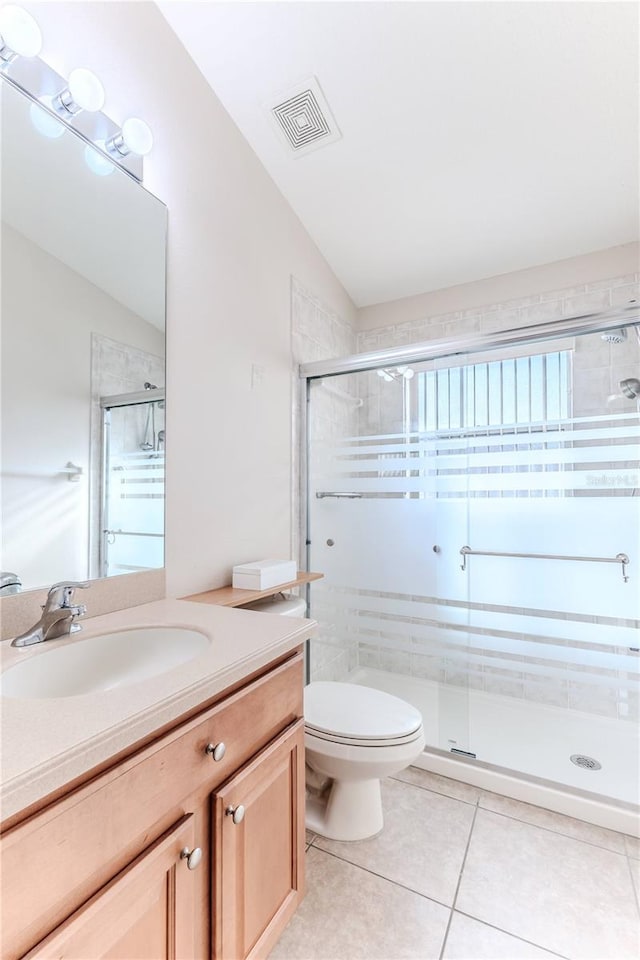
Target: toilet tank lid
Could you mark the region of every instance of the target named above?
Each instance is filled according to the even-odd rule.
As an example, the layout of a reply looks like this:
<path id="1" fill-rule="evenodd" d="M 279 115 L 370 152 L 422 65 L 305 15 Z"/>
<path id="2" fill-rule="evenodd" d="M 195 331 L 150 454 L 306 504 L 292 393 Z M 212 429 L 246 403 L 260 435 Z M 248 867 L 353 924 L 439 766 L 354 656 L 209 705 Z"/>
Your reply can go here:
<path id="1" fill-rule="evenodd" d="M 306 727 L 348 738 L 366 740 L 395 739 L 416 732 L 422 724 L 422 716 L 415 707 L 401 699 L 385 692 L 357 684 L 342 682 L 317 681 L 309 684 L 304 691 L 304 711 Z"/>

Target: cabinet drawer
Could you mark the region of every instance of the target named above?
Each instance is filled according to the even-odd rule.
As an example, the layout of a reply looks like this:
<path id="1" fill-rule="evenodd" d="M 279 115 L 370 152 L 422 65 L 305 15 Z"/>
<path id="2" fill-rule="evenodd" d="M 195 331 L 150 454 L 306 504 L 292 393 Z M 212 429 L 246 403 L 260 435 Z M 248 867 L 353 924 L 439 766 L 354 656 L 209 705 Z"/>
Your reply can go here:
<path id="1" fill-rule="evenodd" d="M 302 713 L 303 666 L 301 653 L 172 731 L 0 837 L 0 857 L 2 861 L 1 936 L 0 955 L 7 960 L 20 956 L 83 903 L 186 812 L 182 803 L 196 792 L 213 790 Z M 224 758 L 216 762 L 206 751 L 207 744 L 226 743 Z"/>

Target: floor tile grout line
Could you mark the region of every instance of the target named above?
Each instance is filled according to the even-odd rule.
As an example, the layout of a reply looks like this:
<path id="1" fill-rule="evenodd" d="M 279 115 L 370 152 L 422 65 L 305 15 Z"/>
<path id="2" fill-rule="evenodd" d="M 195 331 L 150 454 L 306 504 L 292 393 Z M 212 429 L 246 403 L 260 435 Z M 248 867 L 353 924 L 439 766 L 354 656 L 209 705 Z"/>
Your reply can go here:
<path id="1" fill-rule="evenodd" d="M 553 828 L 522 819 L 511 814 L 504 813 L 482 805 L 480 795 L 476 801 L 464 800 L 463 799 L 439 792 L 428 787 L 398 778 L 394 777 L 389 777 L 396 782 L 444 797 L 478 808 L 505 818 L 513 820 L 526 825 L 537 827 L 560 836 L 562 836 L 620 855 L 628 856 L 624 842 L 625 835 L 616 831 L 610 831 L 618 835 L 623 838 L 623 843 L 625 848 L 623 852 L 612 849 L 612 847 L 597 843 L 591 840 L 583 839 Z M 599 828 L 597 824 L 592 825 L 585 821 L 577 821 L 597 828 L 605 830 L 609 828 Z M 555 811 L 547 811 L 558 816 L 568 816 L 564 814 L 555 814 Z M 514 802 L 524 803 L 527 801 L 522 801 L 514 800 Z M 547 808 L 539 807 L 540 810 L 546 811 Z M 568 819 L 577 819 L 568 817 Z"/>
<path id="2" fill-rule="evenodd" d="M 640 887 L 637 887 L 631 864 L 631 860 L 636 858 L 632 858 L 627 854 L 626 856 L 631 883 L 634 894 L 635 900 L 639 915 L 640 913 Z"/>
<path id="3" fill-rule="evenodd" d="M 453 911 L 460 915 L 489 927 L 497 931 L 515 939 L 545 951 L 551 955 L 557 957 L 561 960 L 570 960 L 566 955 L 560 954 L 555 951 L 520 936 L 512 933 L 489 922 L 460 909 Z"/>
<path id="4" fill-rule="evenodd" d="M 326 850 L 312 843 L 313 849 L 346 863 L 353 867 L 385 881 L 398 887 L 404 890 L 443 907 L 448 910 L 451 910 L 451 906 L 435 898 L 425 894 L 415 889 L 359 864 L 354 863 L 329 850 Z"/>
<path id="5" fill-rule="evenodd" d="M 448 937 L 460 887 L 463 873 L 478 813 L 480 808 L 477 802 L 475 809 L 468 836 L 457 882 L 447 924 L 438 960 L 442 960 Z"/>
<path id="6" fill-rule="evenodd" d="M 610 847 L 599 844 L 592 841 L 570 835 L 543 825 L 524 820 L 506 813 L 494 810 L 483 806 L 479 803 L 478 808 L 485 811 L 510 820 L 540 829 L 558 836 L 562 836 L 568 839 L 601 849 L 620 856 L 627 856 L 626 852 L 621 853 L 617 850 L 614 850 Z M 543 810 L 547 808 L 539 808 Z M 564 816 L 560 813 L 559 816 Z"/>

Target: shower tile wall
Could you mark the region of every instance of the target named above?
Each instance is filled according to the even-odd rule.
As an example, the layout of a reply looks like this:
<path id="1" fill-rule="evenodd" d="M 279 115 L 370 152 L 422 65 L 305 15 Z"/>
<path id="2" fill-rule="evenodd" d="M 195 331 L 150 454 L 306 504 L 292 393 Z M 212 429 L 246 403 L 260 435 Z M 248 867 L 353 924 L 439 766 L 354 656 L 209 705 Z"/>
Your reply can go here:
<path id="1" fill-rule="evenodd" d="M 90 568 L 92 577 L 99 576 L 99 552 L 100 542 L 99 523 L 102 492 L 101 486 L 102 412 L 100 405 L 101 397 L 141 391 L 146 381 L 163 388 L 165 382 L 165 362 L 163 358 L 93 332 L 91 342 L 91 426 L 90 479 L 91 498 L 90 507 Z M 122 437 L 122 449 L 136 449 L 143 437 L 146 412 L 136 408 L 127 422 L 127 435 Z M 164 423 L 160 423 L 158 429 L 164 428 Z"/>
<path id="2" fill-rule="evenodd" d="M 292 518 L 292 556 L 300 557 L 300 564 L 304 569 L 306 562 L 305 550 L 301 548 L 299 536 L 303 520 L 301 513 L 306 503 L 306 492 L 299 460 L 302 393 L 296 367 L 302 363 L 354 354 L 357 346 L 357 336 L 352 326 L 340 317 L 292 277 L 291 281 L 292 381 L 293 396 L 299 398 L 293 407 L 294 461 L 292 473 L 294 488 L 291 500 L 294 505 L 294 514 Z M 314 440 L 326 442 L 344 437 L 358 430 L 357 386 L 354 378 L 341 376 L 338 391 L 333 390 L 333 381 L 314 386 L 314 414 L 311 424 L 311 450 L 314 451 Z M 343 680 L 357 664 L 356 639 L 338 628 L 330 610 L 323 609 L 319 631 L 311 645 L 311 675 L 314 680 Z M 314 602 L 314 617 L 319 616 Z"/>
<path id="3" fill-rule="evenodd" d="M 387 631 L 382 618 L 375 629 L 358 629 L 358 664 L 450 684 L 459 684 L 479 690 L 629 721 L 638 719 L 638 691 L 624 681 L 631 679 L 618 662 L 614 669 L 590 669 L 590 674 L 602 676 L 603 685 L 581 682 L 581 666 L 559 663 L 563 676 L 543 675 L 550 662 L 544 658 L 545 644 L 552 644 L 554 635 L 562 637 L 568 614 L 561 610 L 525 609 L 503 605 L 499 615 L 511 614 L 512 630 L 504 632 L 504 643 L 534 640 L 539 646 L 538 657 L 510 655 L 508 664 L 488 641 L 484 653 L 497 664 L 474 665 L 461 674 L 425 641 L 425 628 L 415 628 L 413 636 L 406 623 L 416 617 L 394 615 Z M 640 276 L 635 274 L 448 314 L 359 333 L 357 343 L 359 353 L 428 340 L 444 339 L 476 332 L 483 333 L 595 311 L 640 299 Z M 591 416 L 635 410 L 630 401 L 606 399 L 619 392 L 618 380 L 638 376 L 640 364 L 638 341 L 631 337 L 619 345 L 609 345 L 596 336 L 576 339 L 573 345 L 573 416 Z M 362 403 L 358 435 L 399 433 L 403 430 L 402 391 L 373 373 L 359 376 Z M 620 646 L 600 645 L 592 631 L 619 632 L 622 637 L 637 635 L 639 621 L 586 615 L 582 626 L 579 615 L 572 616 L 574 641 L 560 640 L 576 649 L 583 647 L 596 654 L 630 657 L 629 644 L 620 639 Z M 344 598 L 354 618 L 376 597 L 397 605 L 398 599 L 440 605 L 433 621 L 434 633 L 440 617 L 448 623 L 450 637 L 456 605 L 433 598 L 349 590 Z M 468 615 L 473 623 L 479 622 L 486 605 L 474 604 Z M 474 626 L 474 633 L 489 637 L 499 631 Z M 638 491 L 622 489 L 608 492 L 628 496 Z M 580 629 L 588 630 L 591 636 L 581 645 Z"/>

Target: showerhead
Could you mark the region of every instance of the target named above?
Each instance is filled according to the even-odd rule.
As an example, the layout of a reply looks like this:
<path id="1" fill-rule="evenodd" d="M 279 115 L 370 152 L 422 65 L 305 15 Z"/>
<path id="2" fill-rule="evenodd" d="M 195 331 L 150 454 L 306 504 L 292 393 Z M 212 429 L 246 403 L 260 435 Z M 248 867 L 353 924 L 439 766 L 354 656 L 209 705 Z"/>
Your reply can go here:
<path id="1" fill-rule="evenodd" d="M 612 344 L 622 344 L 627 338 L 627 332 L 625 328 L 620 328 L 601 333 L 601 339 L 606 342 Z"/>
<path id="2" fill-rule="evenodd" d="M 636 378 L 628 378 L 620 381 L 619 385 L 625 397 L 629 399 L 635 399 L 640 397 L 640 380 Z"/>

